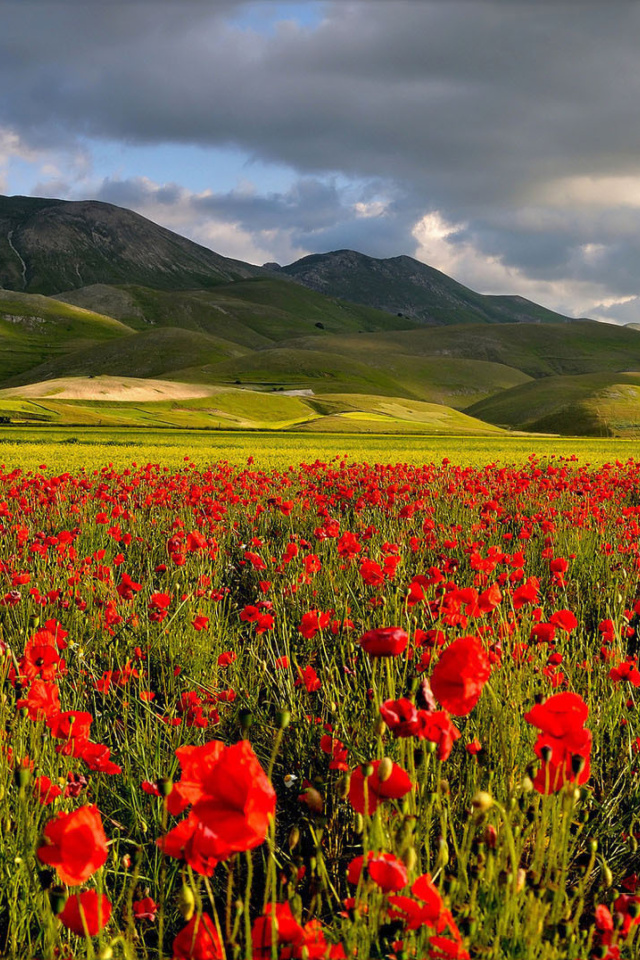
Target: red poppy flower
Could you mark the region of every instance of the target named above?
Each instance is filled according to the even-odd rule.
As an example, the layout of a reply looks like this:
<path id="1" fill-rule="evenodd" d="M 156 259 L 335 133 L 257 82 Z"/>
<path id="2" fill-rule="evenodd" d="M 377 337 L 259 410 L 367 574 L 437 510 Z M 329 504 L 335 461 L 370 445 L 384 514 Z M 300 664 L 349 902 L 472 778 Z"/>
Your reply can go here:
<path id="1" fill-rule="evenodd" d="M 157 912 L 157 905 L 151 897 L 146 897 L 142 899 L 133 902 L 132 907 L 134 916 L 136 920 L 145 920 L 151 922 L 155 921 Z"/>
<path id="2" fill-rule="evenodd" d="M 45 864 L 55 867 L 61 881 L 71 886 L 81 885 L 107 861 L 107 839 L 103 829 L 100 813 L 95 805 L 82 807 L 70 813 L 60 813 L 55 820 L 50 821 L 44 829 L 44 837 L 47 842 L 37 850 L 37 857 Z"/>
<path id="3" fill-rule="evenodd" d="M 194 914 L 191 920 L 175 938 L 173 944 L 173 960 L 222 960 L 224 955 L 222 946 L 214 924 L 210 916 L 206 914 Z"/>
<path id="4" fill-rule="evenodd" d="M 79 936 L 96 936 L 108 922 L 111 916 L 112 906 L 106 895 L 100 895 L 94 890 L 88 890 L 78 894 L 71 894 L 58 918 L 66 927 Z"/>
<path id="5" fill-rule="evenodd" d="M 488 658 L 479 640 L 474 636 L 465 636 L 455 640 L 443 651 L 430 679 L 431 688 L 435 696 L 446 710 L 455 716 L 465 716 L 474 708 L 480 697 L 485 683 L 489 678 L 491 671 Z"/>
<path id="6" fill-rule="evenodd" d="M 364 633 L 358 642 L 371 657 L 378 657 L 397 656 L 406 649 L 408 642 L 408 635 L 401 627 L 384 627 L 370 630 Z"/>
<path id="7" fill-rule="evenodd" d="M 413 702 L 405 698 L 395 700 L 388 700 L 382 703 L 380 707 L 381 716 L 395 737 L 407 737 L 415 735 L 419 729 L 417 709 Z"/>
<path id="8" fill-rule="evenodd" d="M 566 632 L 570 632 L 577 627 L 578 622 L 574 614 L 570 611 L 565 609 L 557 611 L 550 617 L 549 622 Z"/>
<path id="9" fill-rule="evenodd" d="M 403 862 L 390 853 L 375 854 L 369 861 L 368 866 L 369 876 L 384 893 L 396 892 L 404 888 L 408 881 L 407 869 Z"/>
<path id="10" fill-rule="evenodd" d="M 405 770 L 393 763 L 390 775 L 383 781 L 379 781 L 378 772 L 381 761 L 372 762 L 373 773 L 366 778 L 367 784 L 367 803 L 365 811 L 365 776 L 360 767 L 356 768 L 351 777 L 348 797 L 355 812 L 371 814 L 376 811 L 378 804 L 387 798 L 398 799 L 406 795 L 412 788 L 411 780 Z"/>
<path id="11" fill-rule="evenodd" d="M 61 795 L 62 791 L 60 787 L 52 783 L 49 777 L 43 775 L 36 778 L 34 782 L 34 794 L 42 805 L 50 805 L 57 797 Z"/>
<path id="12" fill-rule="evenodd" d="M 183 769 L 182 779 L 175 784 L 167 800 L 169 812 L 179 813 L 192 802 L 193 806 L 191 816 L 202 828 L 196 840 L 196 846 L 210 859 L 224 859 L 236 852 L 252 849 L 264 842 L 270 821 L 275 811 L 275 793 L 248 741 L 243 740 L 229 747 L 215 740 L 200 747 L 183 747 L 175 751 Z M 188 840 L 193 841 L 194 828 L 179 837 L 183 848 Z M 175 830 L 185 831 L 184 821 Z"/>
<path id="13" fill-rule="evenodd" d="M 453 744 L 461 735 L 459 731 L 453 724 L 446 711 L 435 711 L 419 710 L 417 716 L 418 727 L 416 734 L 420 739 L 424 739 L 437 744 L 437 753 L 439 761 L 445 761 L 449 758 Z"/>

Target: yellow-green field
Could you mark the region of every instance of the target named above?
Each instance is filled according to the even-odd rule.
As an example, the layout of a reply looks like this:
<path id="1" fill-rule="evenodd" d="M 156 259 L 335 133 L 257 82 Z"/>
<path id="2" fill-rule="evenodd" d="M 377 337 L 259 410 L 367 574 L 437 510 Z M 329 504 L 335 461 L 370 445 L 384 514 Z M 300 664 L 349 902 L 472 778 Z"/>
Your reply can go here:
<path id="1" fill-rule="evenodd" d="M 0 462 L 8 469 L 35 470 L 43 464 L 52 472 L 74 472 L 84 467 L 93 470 L 110 463 L 119 469 L 130 465 L 151 462 L 174 468 L 189 457 L 199 466 L 222 459 L 241 465 L 253 456 L 257 466 L 267 469 L 320 460 L 327 461 L 347 455 L 351 461 L 426 463 L 448 458 L 454 463 L 477 466 L 492 462 L 521 463 L 533 454 L 542 457 L 577 457 L 580 463 L 597 464 L 640 457 L 640 441 L 620 439 L 517 437 L 394 436 L 366 434 L 279 433 L 256 431 L 208 431 L 78 428 L 8 427 L 0 430 Z"/>

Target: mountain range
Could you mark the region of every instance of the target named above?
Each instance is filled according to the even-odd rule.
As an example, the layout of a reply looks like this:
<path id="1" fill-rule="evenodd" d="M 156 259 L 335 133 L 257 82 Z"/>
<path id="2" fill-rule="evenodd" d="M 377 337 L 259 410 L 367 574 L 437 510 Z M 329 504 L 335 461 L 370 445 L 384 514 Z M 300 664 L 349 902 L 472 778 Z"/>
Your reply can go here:
<path id="1" fill-rule="evenodd" d="M 316 430 L 491 433 L 501 429 L 634 436 L 640 432 L 640 340 L 638 330 L 565 317 L 518 296 L 484 296 L 408 255 L 379 260 L 348 249 L 312 255 L 285 266 L 271 263 L 261 267 L 222 256 L 126 209 L 95 201 L 77 202 L 27 197 L 0 197 L 0 417 L 12 422 L 105 423 L 128 421 L 199 426 L 262 426 Z M 134 402 L 125 403 L 127 380 L 146 383 L 149 400 L 138 383 Z"/>

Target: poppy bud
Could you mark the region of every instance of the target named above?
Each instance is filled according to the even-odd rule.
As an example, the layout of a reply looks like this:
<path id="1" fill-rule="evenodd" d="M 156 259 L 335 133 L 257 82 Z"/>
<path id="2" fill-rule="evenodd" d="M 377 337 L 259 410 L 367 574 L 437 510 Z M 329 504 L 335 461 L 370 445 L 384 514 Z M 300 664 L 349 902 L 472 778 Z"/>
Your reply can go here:
<path id="1" fill-rule="evenodd" d="M 156 785 L 161 796 L 165 797 L 169 796 L 172 791 L 173 787 L 173 781 L 169 778 L 161 778 L 157 781 Z"/>
<path id="2" fill-rule="evenodd" d="M 613 877 L 612 872 L 608 865 L 603 861 L 602 868 L 602 882 L 604 887 L 608 889 L 612 886 L 613 881 Z"/>
<path id="3" fill-rule="evenodd" d="M 485 843 L 490 850 L 495 850 L 497 843 L 497 831 L 493 825 L 486 825 L 483 835 L 483 839 Z"/>
<path id="4" fill-rule="evenodd" d="M 354 832 L 359 835 L 363 833 L 364 827 L 364 819 L 362 814 L 356 813 L 354 821 Z"/>
<path id="5" fill-rule="evenodd" d="M 544 763 L 549 763 L 553 754 L 552 748 L 546 744 L 545 746 L 541 747 L 540 752 L 540 756 Z"/>
<path id="6" fill-rule="evenodd" d="M 438 840 L 438 863 L 443 866 L 447 865 L 449 861 L 449 854 L 448 845 L 445 838 L 441 837 Z"/>
<path id="7" fill-rule="evenodd" d="M 63 910 L 67 900 L 67 897 L 64 888 L 56 886 L 50 889 L 49 894 L 49 898 L 52 911 L 55 916 L 59 915 Z"/>
<path id="8" fill-rule="evenodd" d="M 382 736 L 386 729 L 386 724 L 384 720 L 380 715 L 376 719 L 374 726 L 374 733 L 378 736 Z"/>
<path id="9" fill-rule="evenodd" d="M 21 789 L 27 786 L 31 777 L 31 772 L 29 768 L 21 765 L 14 770 L 14 777 L 16 785 Z"/>
<path id="10" fill-rule="evenodd" d="M 389 779 L 393 771 L 393 761 L 388 757 L 384 757 L 378 767 L 377 775 L 380 783 L 384 782 Z M 371 774 L 364 774 L 367 776 Z"/>
<path id="11" fill-rule="evenodd" d="M 361 764 L 361 770 L 364 777 L 367 778 L 373 774 L 374 770 L 373 764 L 369 761 Z"/>
<path id="12" fill-rule="evenodd" d="M 640 916 L 640 904 L 632 901 L 627 907 L 627 912 L 630 917 L 635 920 Z"/>
<path id="13" fill-rule="evenodd" d="M 478 791 L 472 799 L 472 806 L 475 811 L 483 813 L 487 812 L 493 806 L 493 799 L 489 793 L 485 791 Z"/>
<path id="14" fill-rule="evenodd" d="M 247 732 L 251 726 L 253 722 L 253 716 L 251 711 L 247 709 L 242 709 L 239 713 L 239 717 L 240 725 L 243 731 L 243 732 Z"/>
<path id="15" fill-rule="evenodd" d="M 590 840 L 589 839 L 588 847 L 590 854 L 594 854 L 597 852 L 598 846 L 598 842 L 595 838 Z"/>
<path id="16" fill-rule="evenodd" d="M 290 711 L 286 709 L 283 709 L 276 712 L 276 722 L 278 729 L 282 730 L 286 728 L 289 724 L 291 720 L 291 715 Z"/>
<path id="17" fill-rule="evenodd" d="M 47 890 L 52 887 L 55 877 L 54 871 L 46 869 L 40 869 L 37 873 L 39 883 L 42 890 Z"/>
<path id="18" fill-rule="evenodd" d="M 289 832 L 288 841 L 289 850 L 293 851 L 298 844 L 300 840 L 300 832 L 297 826 L 293 826 Z"/>
<path id="19" fill-rule="evenodd" d="M 347 798 L 349 791 L 351 778 L 349 773 L 347 773 L 341 777 L 338 786 L 338 794 L 339 798 L 343 800 Z"/>
<path id="20" fill-rule="evenodd" d="M 414 871 L 417 861 L 417 854 L 415 848 L 412 846 L 406 849 L 402 854 L 401 859 L 404 864 L 409 872 Z"/>
<path id="21" fill-rule="evenodd" d="M 183 883 L 178 895 L 178 907 L 179 911 L 185 920 L 188 921 L 192 918 L 195 911 L 195 897 L 192 889 L 185 883 Z"/>
<path id="22" fill-rule="evenodd" d="M 580 775 L 583 771 L 586 765 L 586 759 L 583 755 L 579 754 L 573 754 L 571 758 L 571 768 L 573 773 L 576 777 Z"/>
<path id="23" fill-rule="evenodd" d="M 113 956 L 113 950 L 110 945 L 105 945 L 99 954 L 99 960 L 112 960 Z"/>

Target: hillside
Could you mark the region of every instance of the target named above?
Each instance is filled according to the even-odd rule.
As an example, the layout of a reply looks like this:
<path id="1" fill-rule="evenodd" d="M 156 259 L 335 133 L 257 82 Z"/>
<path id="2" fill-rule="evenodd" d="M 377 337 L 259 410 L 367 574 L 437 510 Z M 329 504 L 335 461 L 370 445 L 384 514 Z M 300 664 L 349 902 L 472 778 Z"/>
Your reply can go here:
<path id="1" fill-rule="evenodd" d="M 106 350 L 110 342 L 127 340 L 134 333 L 129 327 L 114 318 L 43 296 L 0 290 L 0 385 L 17 375 L 24 375 L 29 381 L 31 371 L 46 361 L 54 362 L 82 350 Z"/>
<path id="2" fill-rule="evenodd" d="M 131 283 L 171 290 L 207 287 L 264 273 L 260 268 L 223 257 L 130 211 L 110 204 L 94 201 L 67 201 L 26 197 L 0 197 L 0 288 L 50 295 L 96 283 L 112 284 Z"/>
<path id="3" fill-rule="evenodd" d="M 287 276 L 304 285 L 323 293 L 411 318 L 425 324 L 438 325 L 469 323 L 565 323 L 571 319 L 517 296 L 489 296 L 478 294 L 439 271 L 408 256 L 380 259 L 373 258 L 351 250 L 341 250 L 308 256 L 279 269 Z"/>
<path id="4" fill-rule="evenodd" d="M 467 412 L 485 421 L 512 429 L 575 435 L 640 437 L 640 372 L 618 372 L 550 377 L 512 388 L 469 407 Z"/>

